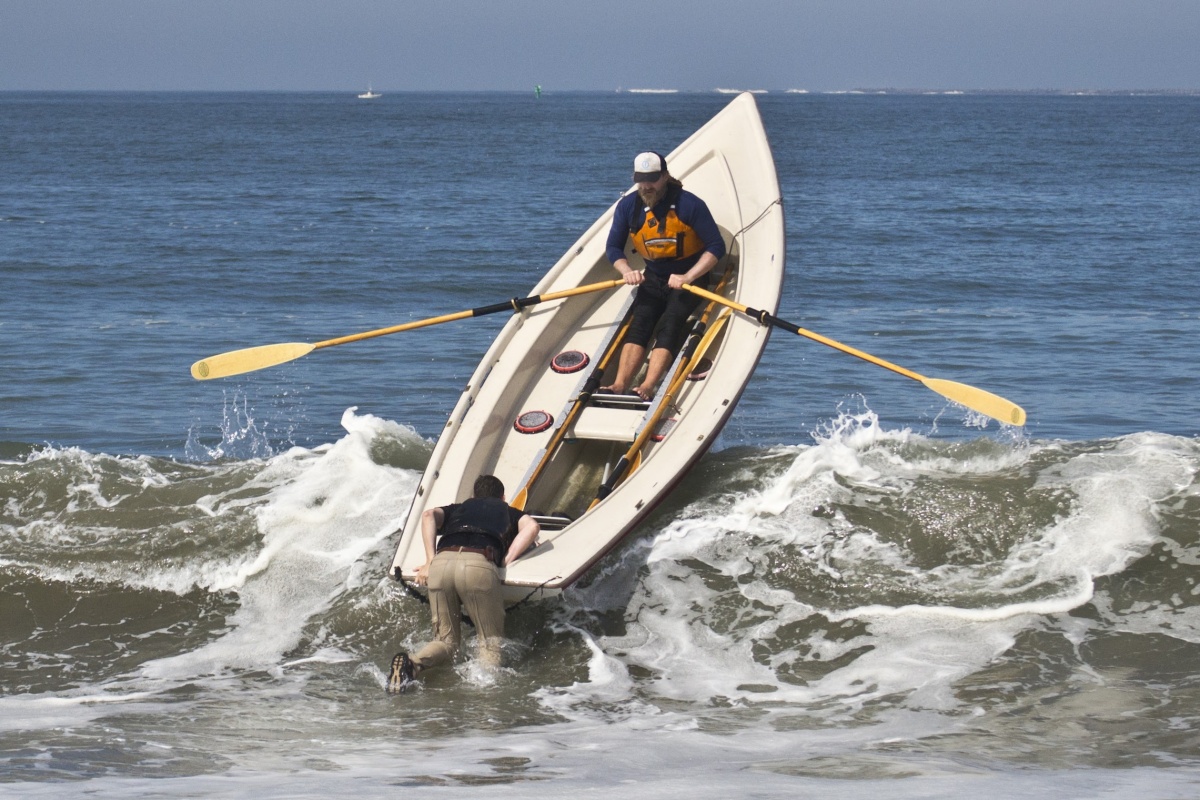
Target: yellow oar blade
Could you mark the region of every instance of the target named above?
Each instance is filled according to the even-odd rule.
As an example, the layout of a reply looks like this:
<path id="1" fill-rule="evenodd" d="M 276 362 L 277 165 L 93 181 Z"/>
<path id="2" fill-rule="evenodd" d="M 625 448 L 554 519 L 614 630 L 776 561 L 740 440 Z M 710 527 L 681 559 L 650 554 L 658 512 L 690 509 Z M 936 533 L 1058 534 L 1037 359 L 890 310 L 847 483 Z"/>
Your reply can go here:
<path id="1" fill-rule="evenodd" d="M 314 345 L 306 343 L 283 343 L 255 347 L 218 354 L 194 363 L 191 368 L 191 375 L 198 380 L 206 380 L 225 377 L 249 372 L 284 363 L 305 356 L 314 349 Z"/>
<path id="2" fill-rule="evenodd" d="M 972 386 L 948 380 L 931 378 L 922 378 L 922 383 L 928 388 L 959 404 L 1004 423 L 1022 427 L 1026 421 L 1026 413 L 1024 409 L 1000 396 Z"/>

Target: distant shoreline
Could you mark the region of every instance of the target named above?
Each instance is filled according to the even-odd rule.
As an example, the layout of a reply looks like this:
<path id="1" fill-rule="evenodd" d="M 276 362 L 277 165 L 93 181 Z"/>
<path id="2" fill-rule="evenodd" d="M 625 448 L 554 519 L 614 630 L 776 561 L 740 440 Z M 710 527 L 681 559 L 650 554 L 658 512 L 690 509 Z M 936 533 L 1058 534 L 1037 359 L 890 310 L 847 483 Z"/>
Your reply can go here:
<path id="1" fill-rule="evenodd" d="M 1200 88 L 1192 89 L 973 89 L 857 88 L 820 90 L 800 88 L 766 89 L 715 88 L 709 89 L 642 88 L 592 89 L 543 89 L 538 97 L 548 98 L 556 94 L 617 94 L 665 97 L 684 95 L 733 95 L 746 91 L 758 95 L 827 96 L 849 95 L 854 96 L 1105 96 L 1200 96 Z M 198 95 L 325 95 L 357 98 L 358 91 L 350 89 L 0 89 L 0 95 L 168 95 L 175 94 Z M 393 98 L 408 95 L 526 95 L 535 98 L 535 90 L 491 89 L 389 89 L 387 94 Z"/>

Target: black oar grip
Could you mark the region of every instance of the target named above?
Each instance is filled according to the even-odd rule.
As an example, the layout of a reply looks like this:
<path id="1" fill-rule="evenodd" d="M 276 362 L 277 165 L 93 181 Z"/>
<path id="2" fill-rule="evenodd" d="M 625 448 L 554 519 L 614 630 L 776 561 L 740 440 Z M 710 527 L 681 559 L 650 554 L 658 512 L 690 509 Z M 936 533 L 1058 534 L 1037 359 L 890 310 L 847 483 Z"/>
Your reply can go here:
<path id="1" fill-rule="evenodd" d="M 698 320 L 695 324 L 691 332 L 690 338 L 686 342 L 681 355 L 681 361 L 686 362 L 690 359 L 701 340 L 704 332 L 707 326 L 703 320 Z"/>
<path id="2" fill-rule="evenodd" d="M 502 303 L 498 303 L 473 309 L 471 311 L 471 316 L 480 316 L 514 309 L 513 301 L 507 301 Z"/>
<path id="3" fill-rule="evenodd" d="M 744 313 L 764 325 L 772 325 L 796 334 L 800 334 L 801 328 L 795 324 L 782 320 L 763 310 L 759 310 L 751 307 L 746 307 Z"/>
<path id="4" fill-rule="evenodd" d="M 541 302 L 541 296 L 532 296 L 521 298 L 512 298 L 507 301 L 477 308 L 471 310 L 471 316 L 480 316 L 503 311 L 519 311 L 524 308 Z"/>
<path id="5" fill-rule="evenodd" d="M 610 495 L 625 473 L 629 466 L 630 462 L 626 456 L 622 456 L 614 467 L 612 472 L 609 477 L 598 489 L 596 495 L 596 500 L 599 501 L 606 498 Z"/>

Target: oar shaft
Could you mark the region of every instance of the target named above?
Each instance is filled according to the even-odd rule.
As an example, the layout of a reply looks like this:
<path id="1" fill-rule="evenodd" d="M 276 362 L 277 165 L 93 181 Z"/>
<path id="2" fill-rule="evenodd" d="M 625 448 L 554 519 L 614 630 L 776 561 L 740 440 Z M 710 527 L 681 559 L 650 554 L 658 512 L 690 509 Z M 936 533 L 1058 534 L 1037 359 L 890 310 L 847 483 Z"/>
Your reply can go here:
<path id="1" fill-rule="evenodd" d="M 514 299 L 505 302 L 366 332 L 330 339 L 315 344 L 288 343 L 255 347 L 219 354 L 196 362 L 192 365 L 191 374 L 198 380 L 207 380 L 241 374 L 281 364 L 302 357 L 313 350 L 462 319 L 509 310 L 517 311 L 539 303 L 617 287 L 625 282 L 622 278 L 544 294 Z"/>
<path id="2" fill-rule="evenodd" d="M 315 343 L 313 347 L 317 349 L 349 343 L 439 324 L 475 316 L 474 309 L 441 316 L 350 335 L 335 338 Z M 511 308 L 510 304 L 505 304 L 504 308 Z"/>
<path id="3" fill-rule="evenodd" d="M 920 374 L 775 317 L 767 312 L 749 307 L 686 283 L 683 288 L 699 296 L 725 305 L 747 315 L 763 324 L 769 324 L 810 339 L 922 383 L 931 390 L 961 405 L 1005 423 L 1020 426 L 1025 425 L 1026 415 L 1024 409 L 1002 397 L 968 385 L 942 379 L 928 378 Z"/>
<path id="4" fill-rule="evenodd" d="M 769 324 L 807 338 L 892 371 L 914 380 L 925 381 L 924 376 L 895 364 L 811 331 L 777 317 L 765 311 L 746 306 L 690 284 L 685 284 L 683 288 L 699 296 L 721 303 L 749 316 L 763 324 Z"/>
<path id="5" fill-rule="evenodd" d="M 463 319 L 475 317 L 506 311 L 515 311 L 547 301 L 613 288 L 623 283 L 623 278 L 606 281 L 565 290 L 521 298 L 513 298 L 508 301 L 444 315 L 318 342 L 312 346 L 316 349 L 344 344 Z"/>

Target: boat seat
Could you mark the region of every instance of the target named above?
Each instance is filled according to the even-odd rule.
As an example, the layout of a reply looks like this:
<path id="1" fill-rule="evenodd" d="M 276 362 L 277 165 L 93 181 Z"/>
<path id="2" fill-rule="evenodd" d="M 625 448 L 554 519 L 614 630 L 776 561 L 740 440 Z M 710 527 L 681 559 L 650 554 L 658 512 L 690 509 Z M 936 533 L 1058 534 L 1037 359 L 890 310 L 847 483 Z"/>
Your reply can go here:
<path id="1" fill-rule="evenodd" d="M 569 525 L 573 520 L 569 517 L 561 515 L 544 515 L 535 513 L 530 515 L 539 525 L 541 529 L 550 531 L 563 529 Z"/>
<path id="2" fill-rule="evenodd" d="M 645 409 L 648 404 L 643 400 L 640 407 L 635 406 L 622 408 L 589 406 L 583 409 L 576 419 L 570 432 L 573 437 L 581 439 L 633 442 L 645 417 Z"/>
<path id="3" fill-rule="evenodd" d="M 616 394 L 596 392 L 590 396 L 590 405 L 596 407 L 646 410 L 650 405 L 650 401 L 633 394 Z"/>

